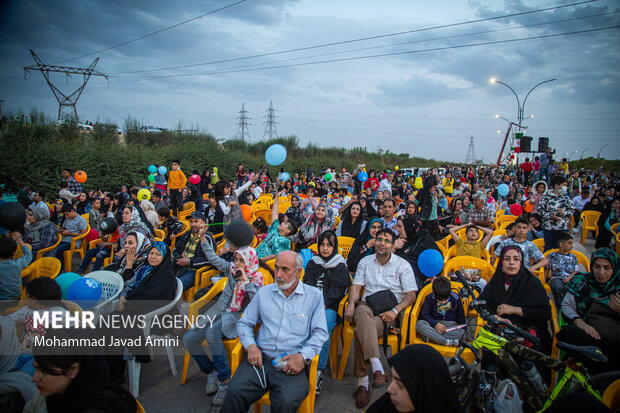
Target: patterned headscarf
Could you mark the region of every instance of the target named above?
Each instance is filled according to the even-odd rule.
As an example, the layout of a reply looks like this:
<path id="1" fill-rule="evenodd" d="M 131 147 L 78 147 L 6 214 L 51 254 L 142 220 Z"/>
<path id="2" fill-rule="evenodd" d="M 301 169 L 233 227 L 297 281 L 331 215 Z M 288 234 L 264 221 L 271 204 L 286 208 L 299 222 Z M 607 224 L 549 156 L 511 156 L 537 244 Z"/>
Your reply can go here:
<path id="1" fill-rule="evenodd" d="M 245 271 L 248 282 L 256 284 L 260 289 L 264 284 L 263 277 L 259 270 L 259 262 L 257 252 L 253 247 L 247 246 L 238 249 L 235 253 L 240 255 L 244 261 L 246 266 Z M 245 284 L 241 281 L 237 281 L 235 285 L 231 300 L 230 306 L 228 307 L 231 312 L 240 312 L 245 296 Z M 234 262 L 230 270 L 233 278 L 237 270 Z"/>
<path id="2" fill-rule="evenodd" d="M 577 308 L 580 315 L 584 316 L 592 304 L 596 303 L 609 306 L 609 298 L 620 291 L 620 273 L 619 262 L 617 254 L 609 248 L 601 248 L 593 252 L 591 259 L 591 272 L 582 272 L 575 274 L 567 286 L 568 291 L 575 296 L 577 304 Z M 602 284 L 596 280 L 592 270 L 592 265 L 597 258 L 601 258 L 610 262 L 613 269 L 613 273 L 611 277 L 606 283 Z"/>
<path id="3" fill-rule="evenodd" d="M 299 230 L 301 241 L 308 245 L 311 244 L 316 243 L 318 236 L 324 231 L 329 230 L 333 230 L 335 225 L 335 216 L 334 210 L 324 203 L 320 203 L 317 207 L 317 209 L 322 207 L 326 212 L 326 216 L 321 221 L 316 215 L 316 209 L 314 212 L 306 221 Z"/>
<path id="4" fill-rule="evenodd" d="M 151 273 L 155 267 L 150 264 L 147 259 L 138 269 L 135 273 L 135 282 L 130 285 L 134 288 L 141 283 L 143 279 Z M 161 241 L 157 241 L 148 249 L 149 253 L 155 247 L 160 253 L 162 257 L 165 257 L 168 251 L 168 247 L 165 243 Z"/>

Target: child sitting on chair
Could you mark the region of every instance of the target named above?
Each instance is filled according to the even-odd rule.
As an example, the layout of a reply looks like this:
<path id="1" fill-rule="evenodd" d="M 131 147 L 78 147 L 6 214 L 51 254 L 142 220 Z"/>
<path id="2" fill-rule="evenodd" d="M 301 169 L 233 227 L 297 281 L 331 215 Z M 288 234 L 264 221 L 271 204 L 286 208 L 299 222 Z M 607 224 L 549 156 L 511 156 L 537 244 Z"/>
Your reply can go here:
<path id="1" fill-rule="evenodd" d="M 577 258 L 571 251 L 573 246 L 573 239 L 571 235 L 567 233 L 558 234 L 559 251 L 550 253 L 547 258 L 548 262 L 544 269 L 545 278 L 550 285 L 552 291 L 554 302 L 557 308 L 560 307 L 564 296 L 566 292 L 566 285 L 579 270 L 579 266 Z"/>
<path id="2" fill-rule="evenodd" d="M 29 265 L 32 260 L 32 254 L 30 248 L 23 242 L 21 232 L 15 231 L 4 237 L 0 238 L 0 273 L 2 276 L 0 280 L 0 300 L 19 300 L 21 295 L 21 273 L 24 268 Z M 17 259 L 12 259 L 17 250 L 18 245 L 22 248 L 23 256 Z"/>
<path id="3" fill-rule="evenodd" d="M 430 340 L 435 343 L 448 346 L 458 346 L 460 341 L 465 333 L 466 318 L 461 300 L 457 293 L 451 291 L 451 284 L 448 278 L 439 276 L 435 278 L 432 284 L 432 293 L 426 296 L 420 312 L 419 320 L 416 324 L 416 330 L 426 341 Z"/>
<path id="4" fill-rule="evenodd" d="M 266 222 L 263 218 L 259 217 L 252 222 L 252 228 L 253 226 L 254 233 L 257 238 L 259 243 L 263 241 L 267 235 L 268 231 L 268 226 Z"/>
<path id="5" fill-rule="evenodd" d="M 32 352 L 36 338 L 45 335 L 45 328 L 41 326 L 34 327 L 33 319 L 35 313 L 56 312 L 60 312 L 64 316 L 67 310 L 61 302 L 61 291 L 60 287 L 53 279 L 46 277 L 41 277 L 30 281 L 26 287 L 26 296 L 25 303 L 27 304 L 15 312 L 8 315 L 7 317 L 16 324 L 23 324 L 23 328 L 20 341 L 21 345 L 20 354 L 15 369 L 19 370 L 32 376 L 35 371 L 32 362 L 33 357 Z"/>

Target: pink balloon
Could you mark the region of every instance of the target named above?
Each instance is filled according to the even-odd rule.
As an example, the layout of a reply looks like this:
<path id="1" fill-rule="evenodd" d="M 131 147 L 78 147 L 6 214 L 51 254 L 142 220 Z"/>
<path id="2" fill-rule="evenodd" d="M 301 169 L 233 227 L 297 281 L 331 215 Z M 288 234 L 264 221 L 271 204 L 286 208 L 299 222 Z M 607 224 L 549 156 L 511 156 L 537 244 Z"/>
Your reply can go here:
<path id="1" fill-rule="evenodd" d="M 521 205 L 514 203 L 516 204 L 511 205 L 510 208 L 510 213 L 514 216 L 518 216 L 522 215 L 523 211 L 523 209 L 521 206 Z"/>
<path id="2" fill-rule="evenodd" d="M 189 181 L 192 184 L 196 184 L 200 183 L 201 179 L 199 175 L 195 174 L 194 174 L 190 176 Z"/>

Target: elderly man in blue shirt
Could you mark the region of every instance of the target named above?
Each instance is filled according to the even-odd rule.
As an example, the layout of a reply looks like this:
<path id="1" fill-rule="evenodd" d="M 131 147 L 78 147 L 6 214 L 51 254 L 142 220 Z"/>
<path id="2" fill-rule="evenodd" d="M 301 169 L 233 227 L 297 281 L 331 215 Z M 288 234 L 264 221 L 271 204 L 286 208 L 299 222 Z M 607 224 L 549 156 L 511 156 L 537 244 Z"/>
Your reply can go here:
<path id="1" fill-rule="evenodd" d="M 252 403 L 260 399 L 266 392 L 270 390 L 271 412 L 295 412 L 308 394 L 309 383 L 305 368 L 320 351 L 328 336 L 322 293 L 316 288 L 300 282 L 299 278 L 301 274 L 303 263 L 301 256 L 294 251 L 283 251 L 276 256 L 274 276 L 275 283 L 262 287 L 248 306 L 237 325 L 237 330 L 241 343 L 247 351 L 247 363 L 241 363 L 233 377 L 222 408 L 222 412 L 246 412 Z M 281 359 L 287 363 L 282 369 L 277 369 L 271 361 L 284 353 L 288 354 Z M 258 338 L 254 338 L 254 327 L 260 324 Z"/>

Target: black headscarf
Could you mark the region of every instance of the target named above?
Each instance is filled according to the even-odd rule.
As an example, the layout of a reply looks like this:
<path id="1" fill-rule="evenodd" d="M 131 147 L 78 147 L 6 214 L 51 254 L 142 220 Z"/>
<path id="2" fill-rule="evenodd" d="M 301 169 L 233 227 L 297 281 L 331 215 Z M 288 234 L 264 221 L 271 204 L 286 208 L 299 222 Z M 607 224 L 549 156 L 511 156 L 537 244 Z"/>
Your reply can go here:
<path id="1" fill-rule="evenodd" d="M 339 253 L 338 246 L 338 239 L 334 231 L 330 230 L 321 233 L 318 238 L 317 243 L 318 256 L 323 262 L 327 262 Z M 327 257 L 322 256 L 320 253 L 320 247 L 325 239 L 327 239 L 329 243 L 333 248 L 332 254 Z"/>
<path id="2" fill-rule="evenodd" d="M 361 216 L 364 220 L 369 221 L 369 219 L 378 215 L 377 212 L 370 201 L 366 198 L 364 198 L 366 203 L 366 207 L 362 207 L 362 212 Z M 361 206 L 361 201 L 360 204 Z"/>
<path id="3" fill-rule="evenodd" d="M 498 266 L 494 274 L 480 295 L 478 299 L 488 301 L 486 306 L 491 313 L 495 314 L 499 305 L 506 304 L 523 308 L 523 317 L 513 314 L 501 316 L 518 326 L 526 330 L 533 327 L 538 337 L 542 339 L 541 349 L 550 349 L 551 338 L 547 329 L 547 321 L 551 319 L 551 309 L 547 293 L 539 279 L 526 269 L 522 260 L 519 272 L 511 278 L 505 275 L 502 268 L 504 257 L 508 251 L 515 250 L 523 257 L 521 249 L 516 246 L 509 246 L 502 249 Z M 507 290 L 505 286 L 507 282 L 511 283 Z"/>
<path id="4" fill-rule="evenodd" d="M 423 344 L 413 344 L 400 351 L 388 359 L 388 363 L 395 369 L 407 391 L 414 407 L 416 413 L 439 412 L 461 413 L 465 412 L 459 401 L 450 376 L 446 362 L 439 352 L 429 345 Z M 397 412 L 395 405 L 391 402 L 389 393 L 387 392 L 368 408 L 367 413 L 388 413 Z"/>
<path id="5" fill-rule="evenodd" d="M 169 250 L 164 256 L 161 263 L 152 269 L 149 273 L 136 287 L 129 290 L 126 297 L 127 299 L 126 308 L 130 311 L 131 301 L 140 300 L 159 300 L 163 301 L 168 300 L 172 300 L 175 296 L 177 284 L 173 269 L 170 253 Z M 143 307 L 144 303 L 138 305 Z M 151 249 L 157 247 L 153 246 Z"/>
<path id="6" fill-rule="evenodd" d="M 424 284 L 428 280 L 418 267 L 418 259 L 421 253 L 428 249 L 434 249 L 441 252 L 433 237 L 423 228 L 421 218 L 418 214 L 414 216 L 407 216 L 401 218 L 405 231 L 406 237 L 406 242 L 402 249 L 396 250 L 396 254 L 409 262 L 414 272 L 417 285 L 421 289 Z"/>
<path id="7" fill-rule="evenodd" d="M 361 227 L 364 220 L 362 214 L 362 207 L 360 201 L 353 201 L 344 213 L 342 217 L 341 228 L 341 236 L 356 238 L 361 234 Z M 351 209 L 354 205 L 358 205 L 360 209 L 360 214 L 357 218 L 355 222 L 352 222 Z"/>

